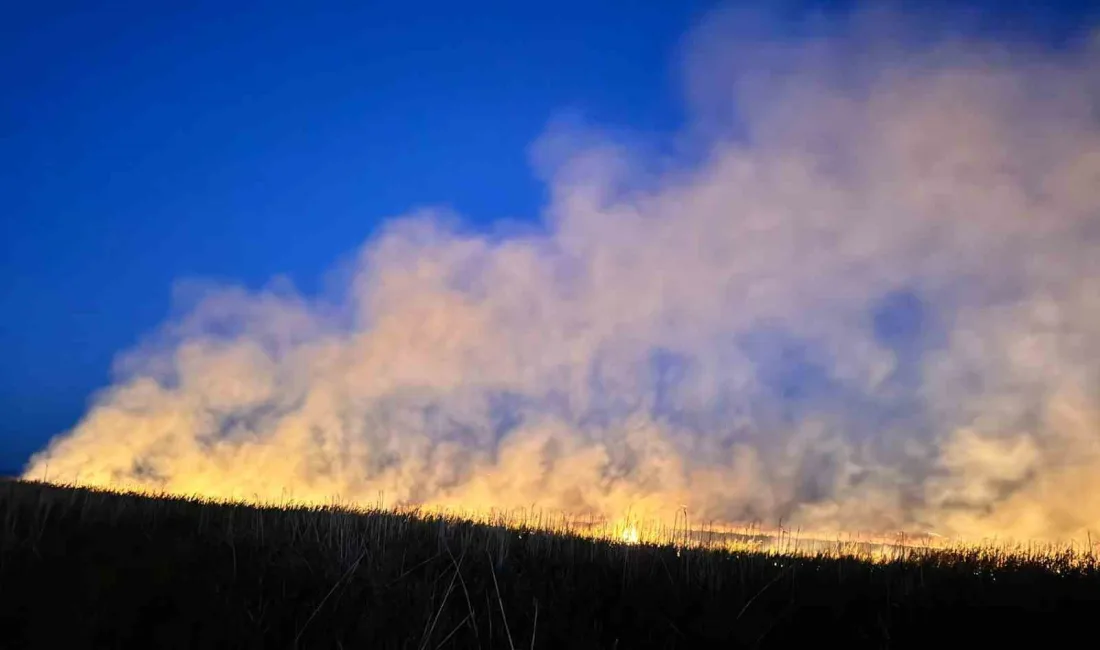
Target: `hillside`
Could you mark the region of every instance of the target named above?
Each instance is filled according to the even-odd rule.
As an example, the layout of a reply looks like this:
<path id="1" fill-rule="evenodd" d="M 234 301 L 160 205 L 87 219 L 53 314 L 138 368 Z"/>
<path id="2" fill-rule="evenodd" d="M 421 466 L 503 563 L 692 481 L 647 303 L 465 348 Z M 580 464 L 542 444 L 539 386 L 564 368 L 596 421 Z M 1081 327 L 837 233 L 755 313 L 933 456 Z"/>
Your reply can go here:
<path id="1" fill-rule="evenodd" d="M 1046 645 L 1084 630 L 1100 598 L 1100 571 L 1091 556 L 982 549 L 914 553 L 887 563 L 831 555 L 804 556 L 633 545 L 435 517 L 316 508 L 280 509 L 142 497 L 18 482 L 0 483 L 0 648 L 293 648 L 617 648 L 790 647 L 808 642 L 816 647 L 913 647 L 932 644 L 1020 642 L 1036 634 Z"/>

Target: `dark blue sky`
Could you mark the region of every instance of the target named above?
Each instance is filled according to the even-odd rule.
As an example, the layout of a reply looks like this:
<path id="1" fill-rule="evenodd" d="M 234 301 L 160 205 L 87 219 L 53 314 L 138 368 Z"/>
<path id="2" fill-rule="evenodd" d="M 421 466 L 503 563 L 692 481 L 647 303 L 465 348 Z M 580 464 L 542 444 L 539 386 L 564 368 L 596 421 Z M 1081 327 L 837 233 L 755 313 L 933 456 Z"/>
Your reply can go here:
<path id="1" fill-rule="evenodd" d="M 174 281 L 197 277 L 240 281 L 254 288 L 283 273 L 306 291 L 313 291 L 332 264 L 357 247 L 383 219 L 426 205 L 449 205 L 474 221 L 536 217 L 545 197 L 528 164 L 528 147 L 556 114 L 577 110 L 593 122 L 649 133 L 670 133 L 683 123 L 675 57 L 683 33 L 716 3 L 707 0 L 571 1 L 548 3 L 361 2 L 173 3 L 8 3 L 0 12 L 0 413 L 0 469 L 16 467 L 51 436 L 75 424 L 91 392 L 107 383 L 112 358 L 166 318 Z M 1096 3 L 1035 2 L 999 9 L 997 23 L 1055 38 L 1079 25 Z M 806 9 L 838 4 L 789 2 L 790 17 Z"/>

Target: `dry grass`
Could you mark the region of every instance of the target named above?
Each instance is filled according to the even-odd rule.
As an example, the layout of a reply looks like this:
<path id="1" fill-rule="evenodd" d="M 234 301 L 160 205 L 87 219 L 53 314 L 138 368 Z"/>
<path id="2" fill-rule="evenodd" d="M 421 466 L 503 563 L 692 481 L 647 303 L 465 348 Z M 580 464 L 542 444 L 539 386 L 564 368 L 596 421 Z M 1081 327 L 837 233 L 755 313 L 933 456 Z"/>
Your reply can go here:
<path id="1" fill-rule="evenodd" d="M 0 484 L 0 647 L 257 647 L 544 648 L 756 646 L 786 647 L 800 642 L 839 642 L 858 647 L 900 647 L 960 635 L 985 642 L 1002 632 L 1017 640 L 1022 626 L 1042 631 L 1046 640 L 1085 622 L 1100 593 L 1100 570 L 1089 545 L 913 545 L 900 540 L 821 540 L 800 536 L 797 531 L 672 527 L 636 521 L 592 522 L 535 511 L 475 513 L 354 509 L 345 505 L 264 507 L 13 482 Z"/>

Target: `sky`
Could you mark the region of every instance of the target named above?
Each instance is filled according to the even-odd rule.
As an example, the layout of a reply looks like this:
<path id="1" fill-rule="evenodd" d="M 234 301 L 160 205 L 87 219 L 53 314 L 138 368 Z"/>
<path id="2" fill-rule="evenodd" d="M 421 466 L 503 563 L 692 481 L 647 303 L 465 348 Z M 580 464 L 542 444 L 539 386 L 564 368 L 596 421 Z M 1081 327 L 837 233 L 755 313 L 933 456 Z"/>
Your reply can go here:
<path id="1" fill-rule="evenodd" d="M 425 206 L 449 206 L 476 229 L 503 220 L 536 221 L 550 199 L 533 161 L 532 146 L 557 119 L 579 119 L 657 141 L 680 130 L 687 120 L 681 59 L 684 35 L 719 5 L 710 1 L 663 2 L 449 3 L 105 3 L 22 3 L 4 8 L 0 25 L 0 262 L 0 469 L 18 468 L 53 436 L 76 425 L 94 392 L 109 385 L 113 360 L 168 318 L 178 282 L 197 279 L 240 283 L 254 290 L 283 275 L 306 295 L 323 291 L 335 265 L 352 255 L 388 219 Z M 994 32 L 1057 44 L 1097 14 L 1088 2 L 992 3 L 973 9 Z M 807 16 L 849 10 L 854 3 L 788 2 L 763 38 L 792 39 Z"/>
<path id="2" fill-rule="evenodd" d="M 111 359 L 168 315 L 173 283 L 184 278 L 228 278 L 255 287 L 282 273 L 304 290 L 317 290 L 332 262 L 354 250 L 384 219 L 419 206 L 445 204 L 475 220 L 534 219 L 546 197 L 532 172 L 527 151 L 551 118 L 565 111 L 643 130 L 666 130 L 679 119 L 672 56 L 679 38 L 708 3 L 658 3 L 402 3 L 144 3 L 14 3 L 5 7 L 0 37 L 0 194 L 3 198 L 0 238 L 0 351 L 0 468 L 20 464 L 50 436 L 74 424 L 92 391 L 108 382 Z"/>

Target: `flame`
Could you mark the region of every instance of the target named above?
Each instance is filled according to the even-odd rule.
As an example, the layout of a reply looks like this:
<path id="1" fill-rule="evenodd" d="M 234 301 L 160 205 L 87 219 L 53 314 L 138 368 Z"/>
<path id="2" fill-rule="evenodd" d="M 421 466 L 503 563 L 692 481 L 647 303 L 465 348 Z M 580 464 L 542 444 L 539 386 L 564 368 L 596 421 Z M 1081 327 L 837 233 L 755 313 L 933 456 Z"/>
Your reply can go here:
<path id="1" fill-rule="evenodd" d="M 620 533 L 619 538 L 621 542 L 632 545 L 640 543 L 640 536 L 639 531 L 636 525 L 632 523 L 624 528 Z"/>

